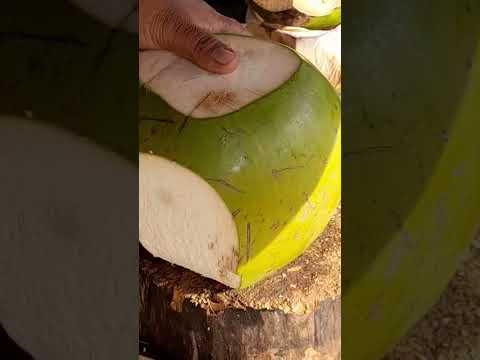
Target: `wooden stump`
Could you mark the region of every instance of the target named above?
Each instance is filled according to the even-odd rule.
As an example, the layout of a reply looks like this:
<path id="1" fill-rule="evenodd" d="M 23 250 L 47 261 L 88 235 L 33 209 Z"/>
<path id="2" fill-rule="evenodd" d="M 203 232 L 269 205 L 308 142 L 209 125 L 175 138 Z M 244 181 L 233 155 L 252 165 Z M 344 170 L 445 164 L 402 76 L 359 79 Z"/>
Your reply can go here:
<path id="1" fill-rule="evenodd" d="M 288 266 L 261 282 L 247 289 L 241 290 L 229 289 L 218 283 L 150 256 L 142 249 L 140 264 L 140 333 L 141 339 L 150 343 L 155 352 L 162 353 L 162 358 L 177 359 L 206 359 L 219 360 L 242 359 L 312 359 L 327 360 L 340 359 L 340 213 L 337 213 L 319 239 L 300 257 Z"/>

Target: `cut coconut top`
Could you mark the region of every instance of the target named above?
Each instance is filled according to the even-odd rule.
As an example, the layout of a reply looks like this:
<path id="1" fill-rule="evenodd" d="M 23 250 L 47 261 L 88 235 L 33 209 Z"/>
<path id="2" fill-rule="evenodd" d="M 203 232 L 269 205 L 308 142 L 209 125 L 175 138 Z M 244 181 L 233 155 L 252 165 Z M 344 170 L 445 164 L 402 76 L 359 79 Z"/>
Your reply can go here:
<path id="1" fill-rule="evenodd" d="M 329 14 L 336 8 L 341 7 L 341 0 L 253 0 L 257 5 L 269 11 L 274 12 L 284 11 L 289 10 L 293 8 L 304 14 L 311 16 L 324 16 Z"/>
<path id="2" fill-rule="evenodd" d="M 208 118 L 221 116 L 236 111 L 281 86 L 298 70 L 301 60 L 293 51 L 281 45 L 247 36 L 231 35 L 218 35 L 218 38 L 236 51 L 239 62 L 237 69 L 232 73 L 224 75 L 210 73 L 198 67 L 189 61 L 165 51 L 157 50 L 141 52 L 139 56 L 139 76 L 141 84 L 164 99 L 171 107 L 183 114 L 195 118 Z"/>
<path id="3" fill-rule="evenodd" d="M 229 210 L 220 197 L 210 185 L 200 177 L 189 170 L 175 163 L 160 157 L 146 154 L 139 154 L 139 235 L 141 244 L 153 255 L 172 263 L 189 269 L 204 276 L 218 281 L 228 286 L 235 288 L 240 287 L 240 277 L 236 274 L 239 246 L 237 231 L 233 218 Z"/>

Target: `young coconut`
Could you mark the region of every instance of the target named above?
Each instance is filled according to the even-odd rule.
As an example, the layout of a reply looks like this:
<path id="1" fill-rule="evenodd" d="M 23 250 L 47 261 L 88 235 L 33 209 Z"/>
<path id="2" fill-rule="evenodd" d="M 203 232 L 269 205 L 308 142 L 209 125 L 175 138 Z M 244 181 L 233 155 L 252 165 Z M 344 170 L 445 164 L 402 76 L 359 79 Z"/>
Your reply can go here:
<path id="1" fill-rule="evenodd" d="M 313 63 L 334 87 L 340 93 L 341 73 L 341 25 L 329 30 L 311 30 L 296 26 L 280 26 L 272 30 L 250 7 L 247 11 L 246 18 L 247 28 L 254 36 L 278 42 L 292 48 Z"/>
<path id="2" fill-rule="evenodd" d="M 329 81 L 339 93 L 340 92 L 341 80 L 341 25 L 334 29 L 327 31 L 314 31 L 301 28 L 286 28 L 277 30 L 271 33 L 271 39 L 293 48 L 312 62 Z"/>
<path id="3" fill-rule="evenodd" d="M 330 84 L 314 67 L 291 49 L 275 43 L 240 35 L 218 35 L 220 39 L 236 51 L 239 59 L 238 69 L 227 76 L 208 73 L 184 59 L 163 51 L 146 51 L 139 54 L 140 99 L 140 241 L 152 254 L 233 287 L 247 287 L 299 256 L 323 230 L 339 202 L 340 192 L 340 107 L 338 97 Z M 182 167 L 165 160 L 173 160 Z"/>
<path id="4" fill-rule="evenodd" d="M 355 41 L 350 42 L 348 71 L 348 123 L 351 136 L 343 153 L 342 169 L 345 173 L 345 195 L 354 200 L 342 214 L 344 220 L 342 253 L 342 321 L 350 325 L 342 329 L 342 356 L 346 359 L 366 360 L 381 359 L 438 299 L 452 276 L 480 226 L 480 120 L 480 5 L 459 7 L 459 2 L 440 2 L 434 7 L 424 7 L 414 0 L 377 2 L 372 0 L 355 3 L 350 11 L 358 17 L 348 34 L 355 34 Z M 372 26 L 371 18 L 381 19 Z M 456 13 L 454 25 L 451 13 Z"/>
<path id="5" fill-rule="evenodd" d="M 249 0 L 250 7 L 258 18 L 266 25 L 273 28 L 280 28 L 286 26 L 291 26 L 302 27 L 315 30 L 323 30 L 333 28 L 337 26 L 341 23 L 341 0 L 335 0 Z"/>

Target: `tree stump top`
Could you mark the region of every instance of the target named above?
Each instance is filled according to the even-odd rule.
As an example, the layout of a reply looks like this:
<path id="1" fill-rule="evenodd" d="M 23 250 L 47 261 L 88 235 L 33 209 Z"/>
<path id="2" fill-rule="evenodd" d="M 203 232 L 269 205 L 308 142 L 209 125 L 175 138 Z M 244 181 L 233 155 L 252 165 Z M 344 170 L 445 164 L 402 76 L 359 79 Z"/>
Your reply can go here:
<path id="1" fill-rule="evenodd" d="M 340 297 L 341 253 L 341 217 L 339 209 L 320 237 L 298 258 L 289 265 L 260 282 L 246 289 L 230 289 L 219 283 L 182 268 L 152 257 L 145 250 L 141 249 L 140 256 L 140 300 L 142 305 L 148 297 L 148 291 L 153 286 L 171 290 L 174 294 L 170 306 L 181 311 L 183 302 L 187 300 L 211 313 L 219 313 L 228 308 L 239 309 L 272 310 L 280 310 L 285 313 L 306 314 L 315 310 L 323 301 Z"/>

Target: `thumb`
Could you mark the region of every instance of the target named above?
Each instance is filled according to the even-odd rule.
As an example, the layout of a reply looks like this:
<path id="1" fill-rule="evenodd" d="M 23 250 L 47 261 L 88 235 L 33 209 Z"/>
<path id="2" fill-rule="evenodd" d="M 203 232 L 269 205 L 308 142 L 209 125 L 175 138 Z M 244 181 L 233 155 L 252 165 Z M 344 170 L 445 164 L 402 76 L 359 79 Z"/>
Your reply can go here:
<path id="1" fill-rule="evenodd" d="M 251 35 L 246 28 L 246 24 L 242 24 L 236 20 L 232 18 L 224 16 L 219 14 L 218 17 L 219 18 L 214 27 L 215 27 L 214 32 L 223 33 L 229 33 L 245 35 Z"/>
<path id="2" fill-rule="evenodd" d="M 210 72 L 222 74 L 232 73 L 238 65 L 238 60 L 234 50 L 226 45 L 209 33 L 194 25 L 189 23 L 184 23 L 178 26 L 176 30 L 175 41 L 171 42 L 169 50 L 180 56 L 186 58 L 202 68 Z"/>

